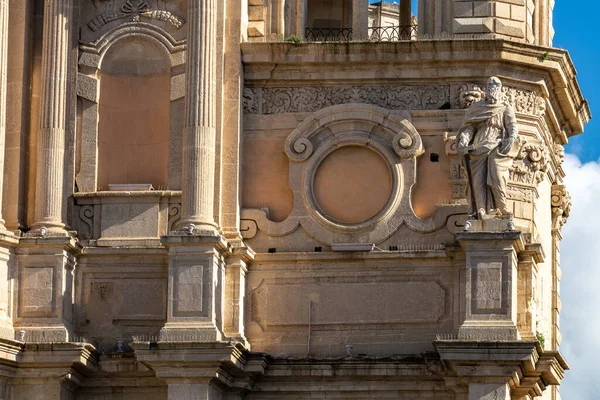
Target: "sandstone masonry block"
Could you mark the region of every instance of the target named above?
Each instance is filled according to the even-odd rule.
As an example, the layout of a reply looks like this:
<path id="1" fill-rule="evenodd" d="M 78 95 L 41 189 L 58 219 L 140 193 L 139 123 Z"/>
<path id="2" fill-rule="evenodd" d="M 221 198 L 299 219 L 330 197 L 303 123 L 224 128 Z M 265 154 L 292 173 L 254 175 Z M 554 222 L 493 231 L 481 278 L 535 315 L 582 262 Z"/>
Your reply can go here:
<path id="1" fill-rule="evenodd" d="M 474 14 L 472 14 L 476 17 L 486 17 L 493 16 L 493 5 L 494 5 L 493 1 L 475 1 L 473 4 L 473 8 Z"/>
<path id="2" fill-rule="evenodd" d="M 506 35 L 518 38 L 525 38 L 525 25 L 523 22 L 501 19 L 495 19 L 495 32 L 497 33 Z"/>
<path id="3" fill-rule="evenodd" d="M 523 6 L 518 6 L 512 5 L 511 8 L 511 19 L 518 21 L 525 21 L 526 17 L 526 8 Z"/>
<path id="4" fill-rule="evenodd" d="M 454 7 L 455 16 L 458 17 L 469 17 L 473 16 L 473 2 L 461 2 L 455 4 Z"/>
<path id="5" fill-rule="evenodd" d="M 454 32 L 458 34 L 485 33 L 492 33 L 494 30 L 494 18 L 487 18 L 475 17 L 473 18 L 456 18 L 454 22 Z"/>
<path id="6" fill-rule="evenodd" d="M 497 17 L 509 19 L 511 15 L 511 5 L 506 3 L 498 2 L 495 5 L 495 14 Z"/>

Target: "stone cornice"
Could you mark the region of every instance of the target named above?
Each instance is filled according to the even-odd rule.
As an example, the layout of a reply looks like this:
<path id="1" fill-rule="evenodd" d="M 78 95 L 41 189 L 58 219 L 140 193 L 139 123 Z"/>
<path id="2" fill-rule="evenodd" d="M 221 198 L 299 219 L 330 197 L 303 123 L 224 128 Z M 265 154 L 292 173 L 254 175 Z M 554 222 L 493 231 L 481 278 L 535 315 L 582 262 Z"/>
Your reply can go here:
<path id="1" fill-rule="evenodd" d="M 339 82 L 350 83 L 357 78 L 363 83 L 373 83 L 390 82 L 406 84 L 440 83 L 450 84 L 479 80 L 483 81 L 492 74 L 501 76 L 507 84 L 515 84 L 537 90 L 549 96 L 556 115 L 556 128 L 564 130 L 568 137 L 580 133 L 591 117 L 589 106 L 582 94 L 575 77 L 577 72 L 567 51 L 499 39 L 456 39 L 422 40 L 407 42 L 390 42 L 304 43 L 300 44 L 284 43 L 242 43 L 242 54 L 247 84 L 256 85 L 282 86 L 292 81 L 296 84 L 318 84 L 325 81 L 330 85 Z M 382 67 L 373 68 L 378 62 Z"/>

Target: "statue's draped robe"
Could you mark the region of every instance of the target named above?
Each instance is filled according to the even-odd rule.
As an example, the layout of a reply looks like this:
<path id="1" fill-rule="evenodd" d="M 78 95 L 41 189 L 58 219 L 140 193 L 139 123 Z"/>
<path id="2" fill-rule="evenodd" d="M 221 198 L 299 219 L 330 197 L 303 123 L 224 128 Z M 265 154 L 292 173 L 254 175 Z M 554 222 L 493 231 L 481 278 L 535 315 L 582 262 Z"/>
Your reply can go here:
<path id="1" fill-rule="evenodd" d="M 517 124 L 513 108 L 509 104 L 501 103 L 491 104 L 481 100 L 469 108 L 462 127 L 459 133 L 458 142 L 459 147 L 468 147 L 470 157 L 471 179 L 470 190 L 473 190 L 475 204 L 471 204 L 470 214 L 476 213 L 479 209 L 483 209 L 487 212 L 492 209 L 507 210 L 506 195 L 509 169 L 512 164 L 514 156 L 510 150 L 508 154 L 501 154 L 498 149 L 502 140 L 507 137 L 513 137 L 516 141 L 518 133 Z"/>

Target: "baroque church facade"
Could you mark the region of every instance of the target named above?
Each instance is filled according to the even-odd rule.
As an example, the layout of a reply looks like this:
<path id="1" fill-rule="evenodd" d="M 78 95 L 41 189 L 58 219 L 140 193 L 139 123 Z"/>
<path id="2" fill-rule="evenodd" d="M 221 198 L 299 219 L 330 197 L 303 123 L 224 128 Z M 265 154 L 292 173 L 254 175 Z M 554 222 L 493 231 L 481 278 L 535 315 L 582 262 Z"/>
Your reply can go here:
<path id="1" fill-rule="evenodd" d="M 568 367 L 560 352 L 560 239 L 571 205 L 561 164 L 569 137 L 580 134 L 591 117 L 568 52 L 552 47 L 554 0 L 420 0 L 416 16 L 410 0 L 369 5 L 367 0 L 0 0 L 0 189 L 2 193 L 0 243 L 0 399 L 132 400 L 261 399 L 560 399 L 559 385 Z M 501 102 L 513 112 L 518 133 L 504 183 L 507 210 L 498 216 L 470 216 L 470 168 L 458 142 L 467 108 L 486 99 L 486 83 L 492 75 L 502 81 Z"/>

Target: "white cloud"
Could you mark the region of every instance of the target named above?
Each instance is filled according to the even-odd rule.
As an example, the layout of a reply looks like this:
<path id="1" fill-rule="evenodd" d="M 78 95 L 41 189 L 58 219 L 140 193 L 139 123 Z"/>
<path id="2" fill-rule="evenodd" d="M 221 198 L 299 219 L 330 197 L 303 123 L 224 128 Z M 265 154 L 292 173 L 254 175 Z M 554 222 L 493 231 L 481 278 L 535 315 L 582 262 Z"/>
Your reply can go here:
<path id="1" fill-rule="evenodd" d="M 600 165 L 597 161 L 582 164 L 576 155 L 567 154 L 564 165 L 567 187 L 572 196 L 573 204 L 571 214 L 563 230 L 563 240 L 561 244 L 561 265 L 563 273 L 561 283 L 561 297 L 563 305 L 560 322 L 563 339 L 561 351 L 571 368 L 561 386 L 561 394 L 564 399 L 597 400 L 600 395 L 600 380 L 596 371 L 600 349 L 600 192 Z"/>

